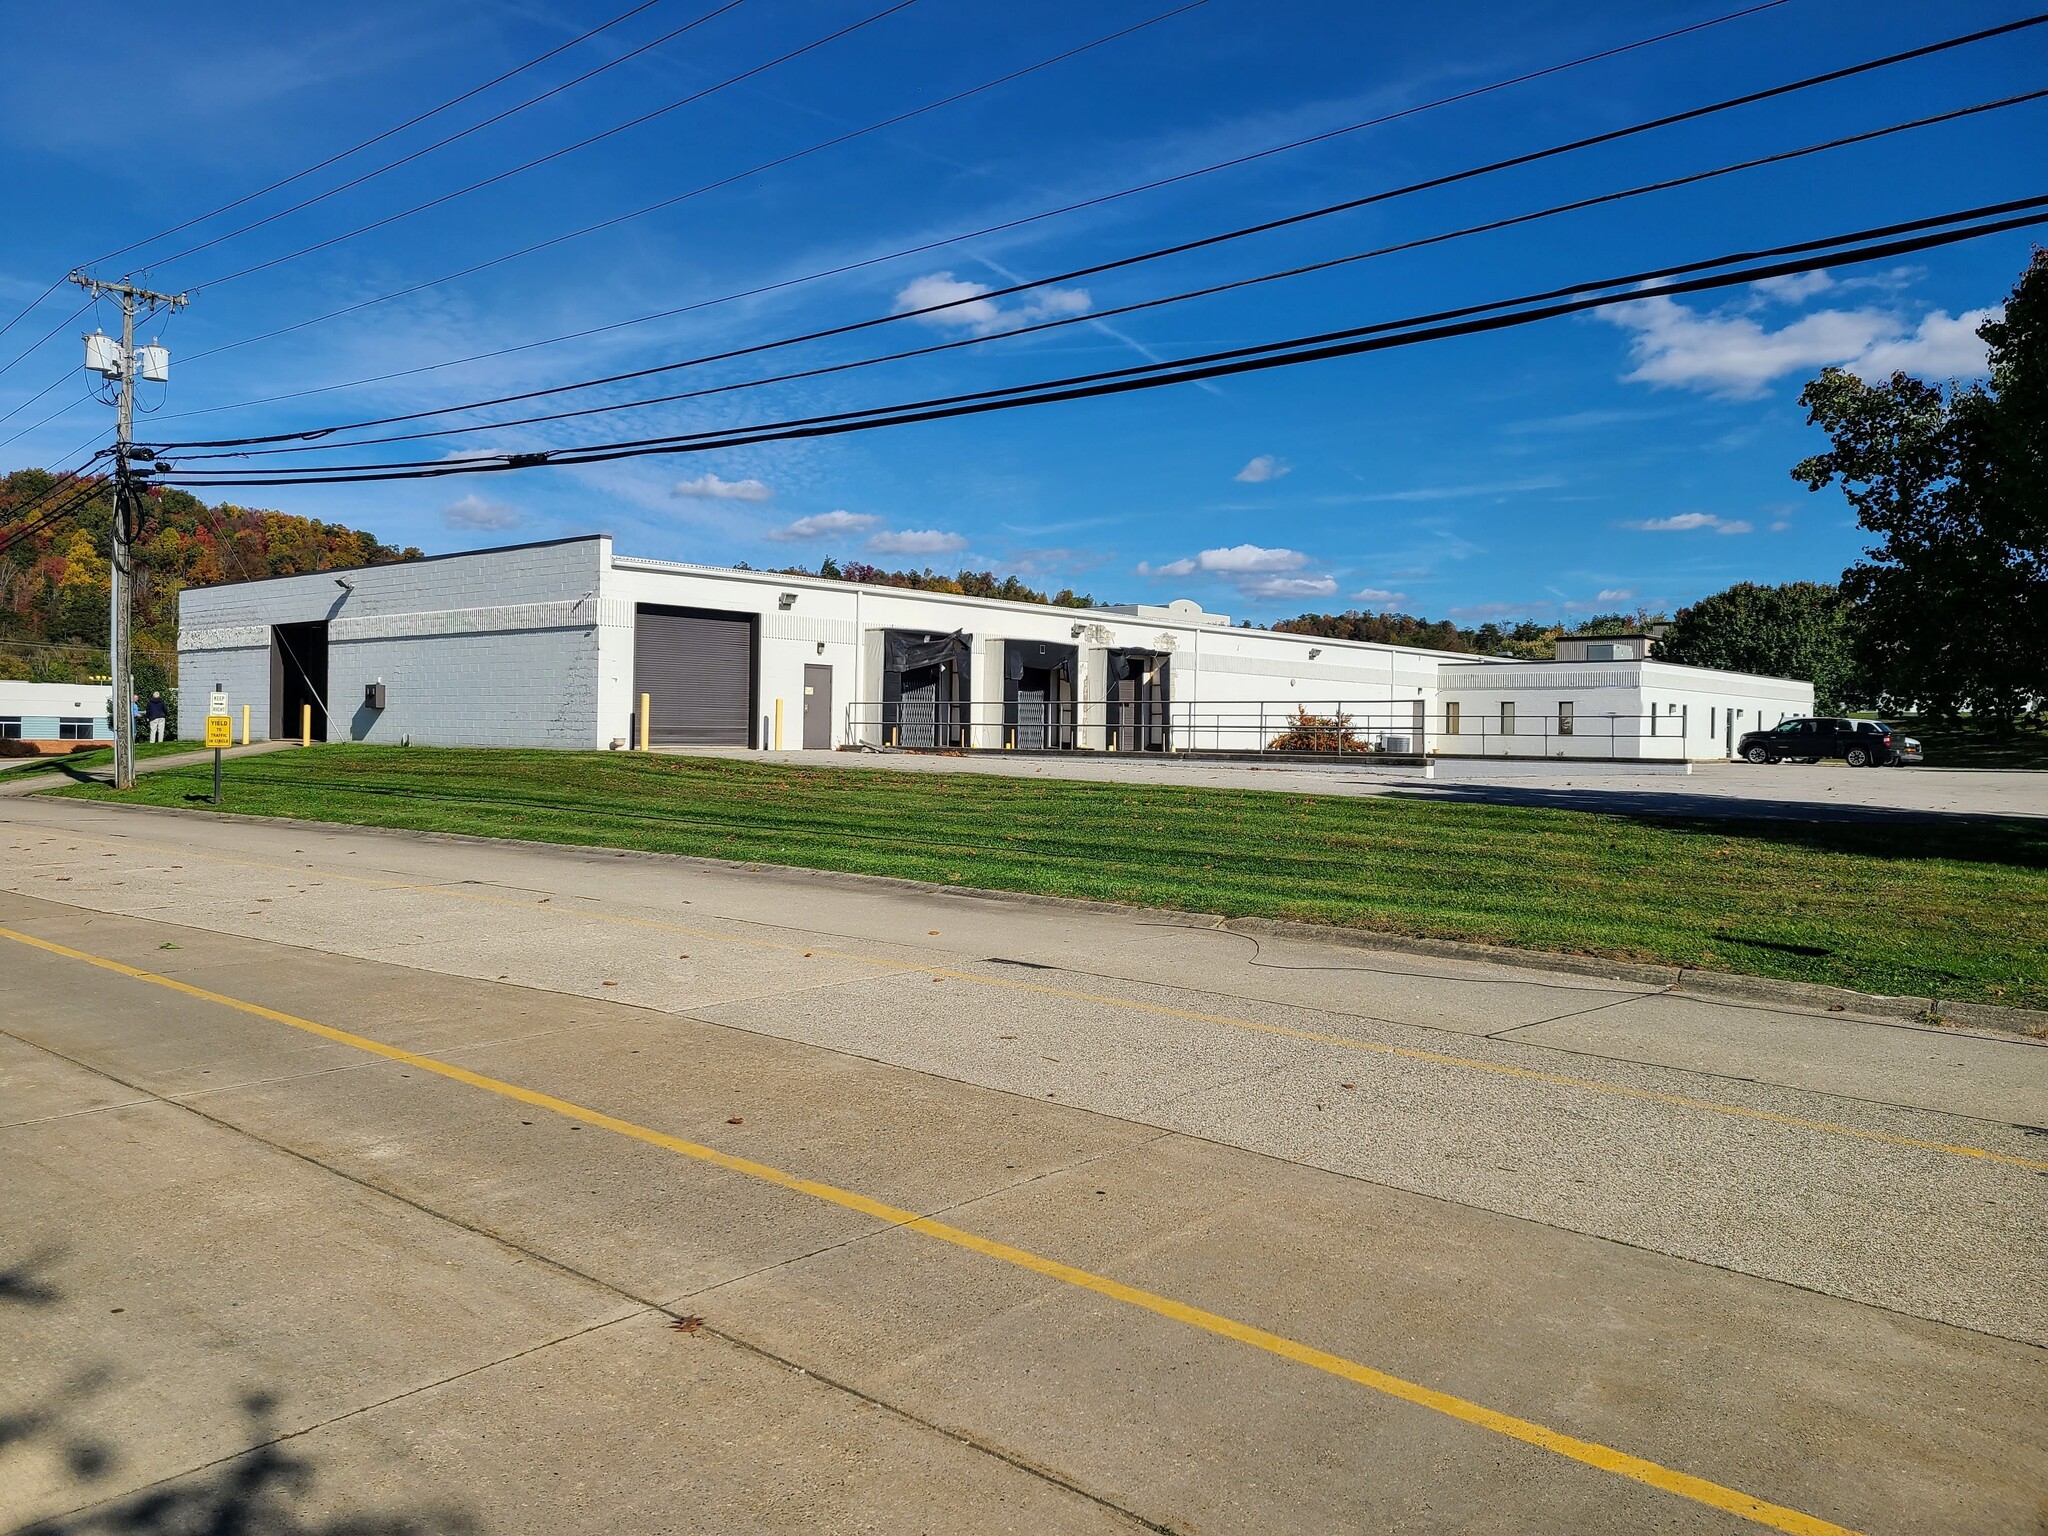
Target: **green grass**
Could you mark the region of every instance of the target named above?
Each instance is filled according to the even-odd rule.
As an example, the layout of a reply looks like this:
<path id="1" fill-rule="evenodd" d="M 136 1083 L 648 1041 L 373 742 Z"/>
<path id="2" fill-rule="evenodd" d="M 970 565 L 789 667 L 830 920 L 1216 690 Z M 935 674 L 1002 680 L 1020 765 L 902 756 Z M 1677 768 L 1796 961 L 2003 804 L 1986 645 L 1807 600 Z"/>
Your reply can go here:
<path id="1" fill-rule="evenodd" d="M 1736 971 L 1895 993 L 2048 1008 L 2048 822 L 2010 820 L 1907 825 L 1697 821 L 1385 798 L 1351 798 L 828 768 L 621 754 L 335 746 L 230 761 L 224 809 L 235 812 L 561 843 L 640 849 L 898 876 L 972 886 L 1338 924 L 1402 933 Z M 175 806 L 195 805 L 211 788 L 208 766 L 150 773 L 125 798 L 92 784 L 54 793 Z"/>
<path id="2" fill-rule="evenodd" d="M 101 748 L 55 756 L 0 758 L 0 773 L 17 772 L 56 771 L 66 768 L 100 768 L 112 766 L 112 748 Z M 182 750 L 198 750 L 198 743 L 167 741 L 163 743 L 140 742 L 136 744 L 136 756 L 138 761 Z"/>
<path id="3" fill-rule="evenodd" d="M 1927 766 L 1981 769 L 2048 769 L 2048 722 L 2029 722 L 2002 733 L 1989 725 L 1967 717 L 1957 721 L 1940 721 L 1924 716 L 1890 716 L 1886 722 L 1923 742 Z"/>

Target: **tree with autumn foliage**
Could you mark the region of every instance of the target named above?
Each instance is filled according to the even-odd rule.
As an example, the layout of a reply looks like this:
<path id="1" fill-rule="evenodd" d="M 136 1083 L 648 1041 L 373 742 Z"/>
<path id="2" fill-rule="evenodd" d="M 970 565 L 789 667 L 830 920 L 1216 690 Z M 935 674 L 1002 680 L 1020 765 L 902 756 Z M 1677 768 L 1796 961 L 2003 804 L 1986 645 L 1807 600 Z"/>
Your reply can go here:
<path id="1" fill-rule="evenodd" d="M 368 533 L 339 524 L 228 504 L 209 506 L 180 489 L 162 489 L 146 495 L 134 547 L 133 626 L 138 687 L 163 687 L 175 681 L 178 594 L 184 589 L 263 577 L 352 568 L 419 558 L 420 549 L 389 546 Z M 110 608 L 109 567 L 113 511 L 112 484 L 104 479 L 83 507 L 53 526 L 15 538 L 48 505 L 58 478 L 43 470 L 21 470 L 0 479 L 0 594 L 0 675 L 67 682 L 105 673 Z"/>

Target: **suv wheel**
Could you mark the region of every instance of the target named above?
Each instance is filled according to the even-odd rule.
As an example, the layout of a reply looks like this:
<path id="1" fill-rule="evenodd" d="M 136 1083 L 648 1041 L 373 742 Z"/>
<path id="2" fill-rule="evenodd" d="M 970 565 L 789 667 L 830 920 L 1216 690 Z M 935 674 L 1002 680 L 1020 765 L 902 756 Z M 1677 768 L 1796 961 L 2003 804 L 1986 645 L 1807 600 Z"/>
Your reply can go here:
<path id="1" fill-rule="evenodd" d="M 1747 749 L 1744 755 L 1748 761 L 1754 764 L 1764 764 L 1774 761 L 1771 755 L 1763 745 L 1753 745 Z"/>
<path id="2" fill-rule="evenodd" d="M 1852 746 L 1847 751 L 1845 759 L 1848 766 L 1858 768 L 1869 766 L 1872 760 L 1869 750 L 1861 746 Z"/>

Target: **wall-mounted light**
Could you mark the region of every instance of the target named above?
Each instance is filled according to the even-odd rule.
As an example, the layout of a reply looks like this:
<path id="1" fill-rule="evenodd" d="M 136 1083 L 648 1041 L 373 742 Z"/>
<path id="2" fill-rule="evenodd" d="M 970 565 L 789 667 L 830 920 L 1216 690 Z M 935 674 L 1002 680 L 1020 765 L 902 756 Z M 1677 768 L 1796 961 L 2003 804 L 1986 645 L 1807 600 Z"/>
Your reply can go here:
<path id="1" fill-rule="evenodd" d="M 346 592 L 352 593 L 354 589 L 354 585 L 350 580 L 345 577 L 335 577 L 335 584 Z"/>
<path id="2" fill-rule="evenodd" d="M 1308 657 L 1312 660 L 1318 657 L 1321 653 L 1321 647 L 1311 647 L 1308 652 Z"/>
<path id="3" fill-rule="evenodd" d="M 779 594 L 777 600 L 779 609 L 787 610 L 793 607 L 798 599 L 798 593 L 785 591 Z"/>
<path id="4" fill-rule="evenodd" d="M 1085 633 L 1087 626 L 1081 623 L 1076 623 L 1071 626 L 1070 633 L 1070 638 L 1078 639 Z"/>
<path id="5" fill-rule="evenodd" d="M 826 644 L 823 640 L 816 642 L 816 654 L 821 656 L 825 654 Z"/>

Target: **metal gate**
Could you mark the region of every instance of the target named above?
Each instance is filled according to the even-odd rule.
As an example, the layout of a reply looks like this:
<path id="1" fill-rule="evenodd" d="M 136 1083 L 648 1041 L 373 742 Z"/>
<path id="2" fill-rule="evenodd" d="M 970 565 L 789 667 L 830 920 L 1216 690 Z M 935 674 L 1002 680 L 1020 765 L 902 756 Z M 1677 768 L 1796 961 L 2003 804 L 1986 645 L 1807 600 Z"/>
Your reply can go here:
<path id="1" fill-rule="evenodd" d="M 634 702 L 637 710 L 640 694 L 648 695 L 648 737 L 653 744 L 752 747 L 752 724 L 755 713 L 755 619 L 752 615 L 638 605 L 635 628 Z"/>

